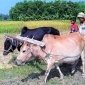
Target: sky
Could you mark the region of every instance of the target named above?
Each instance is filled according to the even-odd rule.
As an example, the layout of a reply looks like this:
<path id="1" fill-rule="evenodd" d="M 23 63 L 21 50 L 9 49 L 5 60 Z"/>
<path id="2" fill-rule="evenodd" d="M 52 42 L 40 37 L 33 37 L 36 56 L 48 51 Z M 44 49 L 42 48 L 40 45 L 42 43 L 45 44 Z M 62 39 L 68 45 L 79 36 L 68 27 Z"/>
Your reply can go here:
<path id="1" fill-rule="evenodd" d="M 9 9 L 10 11 L 11 7 L 16 6 L 14 5 L 18 2 L 23 2 L 25 0 L 0 0 L 0 14 L 9 14 Z M 70 0 L 70 1 L 76 2 L 80 1 L 84 1 L 85 3 L 85 0 Z M 54 0 L 45 0 L 49 2 L 50 1 L 56 1 Z M 69 1 L 69 0 L 65 0 L 65 1 Z"/>

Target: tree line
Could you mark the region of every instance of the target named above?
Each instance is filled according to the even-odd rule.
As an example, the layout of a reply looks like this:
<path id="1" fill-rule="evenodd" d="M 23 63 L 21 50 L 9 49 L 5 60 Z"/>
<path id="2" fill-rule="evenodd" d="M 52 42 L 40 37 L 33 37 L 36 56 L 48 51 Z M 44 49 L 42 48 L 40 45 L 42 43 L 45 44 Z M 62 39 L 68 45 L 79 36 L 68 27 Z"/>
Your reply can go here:
<path id="1" fill-rule="evenodd" d="M 29 1 L 25 0 L 22 2 L 20 2 L 16 3 L 16 5 L 10 9 L 9 14 L 10 18 L 15 21 L 20 21 L 24 20 L 22 21 L 37 20 L 51 20 L 64 19 L 62 20 L 66 19 L 69 19 L 73 17 L 76 17 L 78 13 L 82 11 L 83 12 L 85 12 L 85 2 L 76 2 L 66 1 L 56 0 L 53 2 L 49 2 L 37 0 L 33 0 Z"/>
<path id="2" fill-rule="evenodd" d="M 0 14 L 0 21 L 6 20 L 10 20 L 10 18 L 8 14 Z"/>

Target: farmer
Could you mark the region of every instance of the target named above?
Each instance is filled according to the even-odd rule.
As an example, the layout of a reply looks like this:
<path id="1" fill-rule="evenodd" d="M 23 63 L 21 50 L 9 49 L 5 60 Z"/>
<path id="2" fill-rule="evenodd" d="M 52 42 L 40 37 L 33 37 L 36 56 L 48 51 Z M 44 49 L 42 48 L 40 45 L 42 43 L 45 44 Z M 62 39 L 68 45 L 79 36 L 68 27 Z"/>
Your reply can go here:
<path id="1" fill-rule="evenodd" d="M 80 12 L 80 14 L 79 12 L 77 16 L 80 22 L 79 32 L 85 36 L 85 14 L 82 12 Z"/>
<path id="2" fill-rule="evenodd" d="M 76 18 L 71 18 L 70 21 L 71 22 L 70 33 L 77 32 L 78 32 L 78 25 L 76 23 Z"/>

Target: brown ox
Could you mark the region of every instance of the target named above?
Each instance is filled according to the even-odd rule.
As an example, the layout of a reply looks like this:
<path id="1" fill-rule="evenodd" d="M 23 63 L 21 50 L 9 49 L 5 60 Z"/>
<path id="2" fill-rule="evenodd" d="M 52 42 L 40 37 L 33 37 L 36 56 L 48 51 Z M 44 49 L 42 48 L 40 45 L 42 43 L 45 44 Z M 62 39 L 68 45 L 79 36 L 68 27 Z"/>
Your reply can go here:
<path id="1" fill-rule="evenodd" d="M 63 74 L 60 69 L 59 64 L 64 63 L 68 63 L 72 64 L 72 73 L 74 73 L 76 64 L 77 64 L 77 62 L 80 57 L 81 56 L 83 67 L 83 78 L 85 74 L 84 67 L 84 62 L 85 50 L 84 52 L 85 42 L 84 37 L 79 33 L 70 33 L 72 34 L 67 34 L 59 36 L 52 35 L 48 34 L 43 37 L 43 42 L 45 43 L 45 47 L 41 48 L 40 46 L 28 43 L 29 42 L 24 42 L 23 46 L 22 46 L 19 54 L 16 60 L 16 64 L 19 65 L 23 62 L 32 60 L 34 58 L 38 57 L 42 59 L 46 62 L 47 66 L 47 69 L 45 75 L 45 83 L 46 81 L 48 76 L 51 69 L 53 65 L 55 65 L 60 74 L 60 78 L 62 79 L 63 78 Z"/>

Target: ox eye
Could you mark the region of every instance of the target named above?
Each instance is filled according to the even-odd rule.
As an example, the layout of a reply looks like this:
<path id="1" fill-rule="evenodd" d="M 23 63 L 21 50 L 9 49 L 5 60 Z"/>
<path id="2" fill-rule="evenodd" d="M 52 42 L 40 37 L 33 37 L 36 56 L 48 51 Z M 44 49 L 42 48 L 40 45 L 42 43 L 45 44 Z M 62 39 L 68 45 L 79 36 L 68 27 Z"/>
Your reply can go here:
<path id="1" fill-rule="evenodd" d="M 23 50 L 23 53 L 27 52 L 25 51 L 27 50 Z"/>

